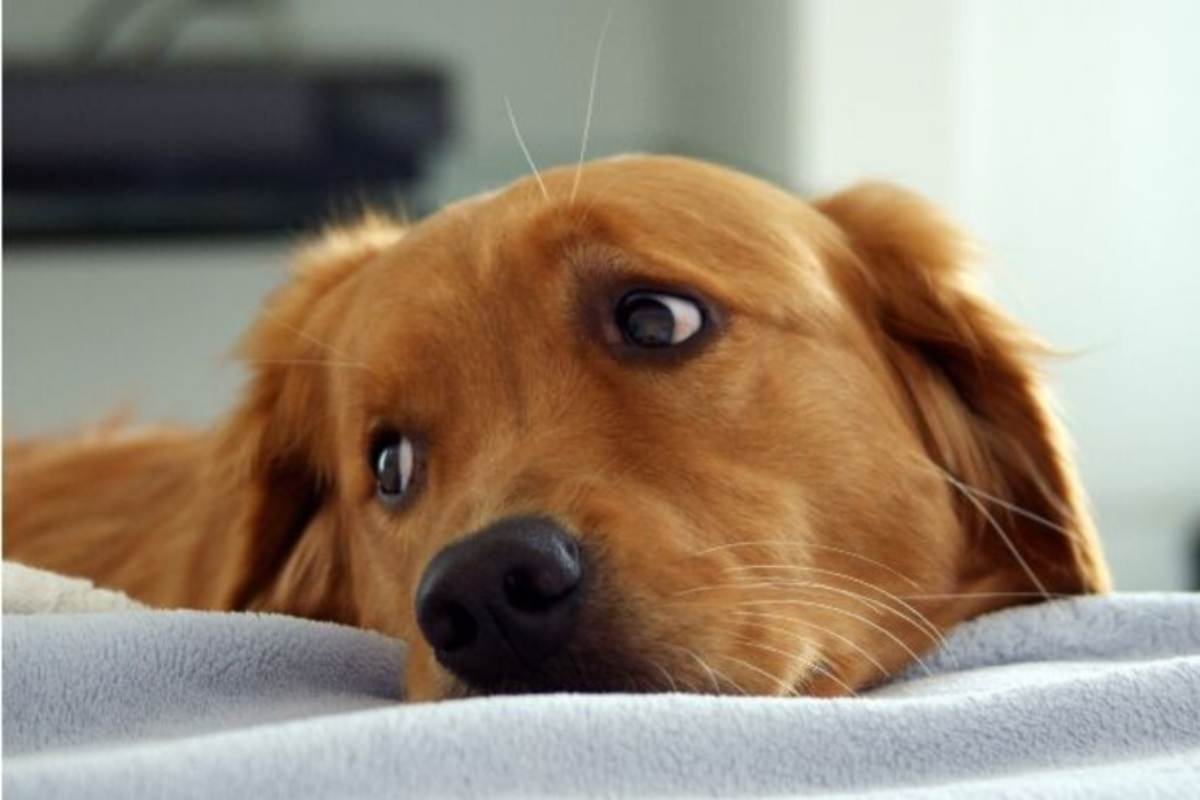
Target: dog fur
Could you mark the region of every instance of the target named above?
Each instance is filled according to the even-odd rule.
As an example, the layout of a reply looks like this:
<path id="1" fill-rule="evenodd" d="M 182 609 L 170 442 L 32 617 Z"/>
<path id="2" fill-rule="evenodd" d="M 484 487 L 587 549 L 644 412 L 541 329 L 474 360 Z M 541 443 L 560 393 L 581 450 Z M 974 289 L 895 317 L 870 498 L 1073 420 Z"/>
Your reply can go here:
<path id="1" fill-rule="evenodd" d="M 369 627 L 411 642 L 406 683 L 412 699 L 437 699 L 471 693 L 437 663 L 415 626 L 412 595 L 426 563 L 445 545 L 505 516 L 548 515 L 576 534 L 597 568 L 577 632 L 555 674 L 555 689 L 840 694 L 870 686 L 919 658 L 954 624 L 990 610 L 1053 596 L 1106 590 L 1108 576 L 1068 451 L 1035 369 L 1036 343 L 972 287 L 972 248 L 935 208 L 897 187 L 865 184 L 810 204 L 759 180 L 705 163 L 670 157 L 633 157 L 553 170 L 485 197 L 456 204 L 411 227 L 378 214 L 321 236 L 299 253 L 293 279 L 271 297 L 239 348 L 253 375 L 233 412 L 209 430 L 125 429 L 6 446 L 5 557 L 94 580 L 151 605 L 275 611 Z M 705 299 L 712 311 L 703 337 L 657 359 L 624 352 L 606 334 L 615 298 L 630 286 L 676 291 Z M 380 422 L 419 438 L 427 452 L 421 484 L 412 502 L 391 512 L 376 500 L 367 449 Z"/>

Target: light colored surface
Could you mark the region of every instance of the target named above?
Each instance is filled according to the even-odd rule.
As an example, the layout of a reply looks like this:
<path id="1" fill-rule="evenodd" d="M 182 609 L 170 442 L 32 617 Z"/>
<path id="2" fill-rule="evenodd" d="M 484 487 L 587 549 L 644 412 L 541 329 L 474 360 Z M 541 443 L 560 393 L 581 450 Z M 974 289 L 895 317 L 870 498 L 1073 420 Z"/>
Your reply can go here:
<path id="1" fill-rule="evenodd" d="M 814 0 L 803 4 L 805 12 L 796 22 L 795 32 L 800 61 L 790 88 L 799 107 L 796 171 L 791 182 L 816 192 L 834 191 L 865 178 L 894 181 L 911 187 L 950 208 L 955 208 L 961 192 L 960 152 L 963 146 L 956 71 L 960 36 L 956 0 L 895 0 L 883 4 L 869 0 Z"/>
<path id="2" fill-rule="evenodd" d="M 285 278 L 287 245 L 280 241 L 234 244 L 208 241 L 172 245 L 9 248 L 4 258 L 4 423 L 6 436 L 67 429 L 129 408 L 139 420 L 209 423 L 231 405 L 245 373 L 227 356 L 266 293 Z"/>
<path id="3" fill-rule="evenodd" d="M 1067 356 L 1047 364 L 1109 550 L 1118 586 L 1125 589 L 1184 588 L 1197 560 L 1194 541 L 1200 531 L 1200 291 L 1194 231 L 1200 213 L 1200 160 L 1194 155 L 1200 132 L 1200 52 L 1193 43 L 1200 26 L 1200 4 L 1181 0 L 1066 0 L 1049 4 L 1035 0 L 810 0 L 797 26 L 803 69 L 794 85 L 801 120 L 796 182 L 823 192 L 869 176 L 900 181 L 927 193 L 964 222 L 989 252 L 989 287 L 1003 305 Z"/>
<path id="4" fill-rule="evenodd" d="M 1200 25 L 1200 4 L 1074 0 L 1059 3 L 902 0 L 882 6 L 868 0 L 834 0 L 809 3 L 802 113 L 806 121 L 799 177 L 815 189 L 828 191 L 868 175 L 894 179 L 922 189 L 966 223 L 989 251 L 991 289 L 1004 305 L 1058 348 L 1073 354 L 1051 365 L 1069 424 L 1082 444 L 1080 456 L 1089 487 L 1099 496 L 1153 496 L 1159 504 L 1185 494 L 1200 503 L 1200 319 L 1194 309 L 1200 286 L 1192 233 L 1200 212 L 1200 161 L 1193 152 L 1200 135 L 1200 54 L 1191 44 Z"/>
<path id="5" fill-rule="evenodd" d="M 98 588 L 89 580 L 61 575 L 10 561 L 3 561 L 3 596 L 2 608 L 4 614 L 72 613 L 124 611 L 138 610 L 146 607 L 120 592 Z"/>
<path id="6" fill-rule="evenodd" d="M 396 704 L 403 652 L 397 642 L 364 631 L 274 615 L 184 612 L 6 617 L 4 627 L 4 791 L 11 798 L 211 797 L 300 798 L 315 797 L 778 797 L 836 793 L 840 797 L 1188 797 L 1200 779 L 1200 596 L 1178 594 L 1076 599 L 1003 611 L 960 625 L 937 653 L 887 686 L 854 698 L 700 696 L 689 694 L 529 695 L 436 703 Z"/>
<path id="7" fill-rule="evenodd" d="M 1200 527 L 1200 317 L 1195 309 L 1200 290 L 1195 228 L 1200 216 L 1200 161 L 1194 154 L 1200 135 L 1200 52 L 1193 43 L 1200 26 L 1200 5 L 1193 3 L 1072 2 L 1049 4 L 1021 0 L 1008 5 L 976 4 L 964 36 L 964 57 L 973 80 L 965 105 L 966 137 L 964 216 L 992 251 L 996 268 L 995 291 L 1000 300 L 1055 345 L 1073 354 L 1054 368 L 1067 419 L 1080 444 L 1079 459 L 1088 485 L 1119 530 L 1119 516 L 1160 509 L 1162 524 L 1190 513 L 1192 525 Z"/>

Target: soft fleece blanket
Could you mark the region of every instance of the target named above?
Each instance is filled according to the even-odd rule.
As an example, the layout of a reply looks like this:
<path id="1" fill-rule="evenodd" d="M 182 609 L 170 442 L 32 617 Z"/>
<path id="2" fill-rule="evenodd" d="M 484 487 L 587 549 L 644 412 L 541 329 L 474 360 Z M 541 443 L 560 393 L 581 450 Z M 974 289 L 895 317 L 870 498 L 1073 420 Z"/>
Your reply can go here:
<path id="1" fill-rule="evenodd" d="M 1004 611 L 960 626 L 928 662 L 933 674 L 915 671 L 859 698 L 830 700 L 644 695 L 510 697 L 427 704 L 399 704 L 403 647 L 385 637 L 336 626 L 271 615 L 133 611 L 5 616 L 3 629 L 3 785 L 7 798 L 313 797 L 696 796 L 749 797 L 827 794 L 858 797 L 1200 797 L 1200 595 L 1134 595 L 1070 600 Z"/>

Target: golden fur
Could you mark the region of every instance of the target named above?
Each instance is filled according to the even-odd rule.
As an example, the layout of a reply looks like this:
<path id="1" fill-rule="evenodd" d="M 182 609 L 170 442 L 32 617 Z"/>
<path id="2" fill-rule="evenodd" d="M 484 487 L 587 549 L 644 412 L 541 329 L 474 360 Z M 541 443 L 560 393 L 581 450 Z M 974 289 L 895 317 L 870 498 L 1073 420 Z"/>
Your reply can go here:
<path id="1" fill-rule="evenodd" d="M 546 514 L 576 533 L 601 569 L 580 623 L 581 651 L 608 671 L 566 688 L 842 694 L 878 681 L 933 647 L 943 630 L 982 612 L 1051 594 L 1103 591 L 1108 577 L 1070 459 L 1031 362 L 1037 351 L 1023 331 L 971 288 L 969 247 L 930 205 L 895 187 L 867 184 L 809 204 L 756 179 L 679 157 L 638 157 L 587 163 L 572 199 L 573 168 L 544 173 L 549 199 L 531 178 L 490 196 L 454 205 L 412 227 L 378 216 L 327 234 L 300 254 L 294 279 L 270 299 L 240 347 L 254 375 L 233 413 L 210 430 L 125 431 L 8 446 L 5 480 L 5 556 L 92 579 L 156 606 L 272 610 L 373 628 L 411 641 L 407 686 L 413 699 L 447 698 L 465 691 L 436 661 L 415 626 L 412 594 L 424 567 L 442 547 L 503 516 Z M 652 363 L 615 356 L 602 334 L 615 286 L 683 288 L 715 304 L 714 332 L 693 353 Z M 378 504 L 366 449 L 379 421 L 420 436 L 428 445 L 427 471 L 418 498 L 399 512 Z"/>

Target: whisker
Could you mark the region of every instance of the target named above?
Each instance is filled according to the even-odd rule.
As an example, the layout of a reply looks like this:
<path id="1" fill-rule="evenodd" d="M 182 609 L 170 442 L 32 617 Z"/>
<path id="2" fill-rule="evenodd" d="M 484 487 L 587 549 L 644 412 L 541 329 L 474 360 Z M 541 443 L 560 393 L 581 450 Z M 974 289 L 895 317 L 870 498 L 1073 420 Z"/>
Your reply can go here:
<path id="1" fill-rule="evenodd" d="M 810 627 L 820 631 L 840 641 L 856 651 L 887 677 L 891 677 L 891 672 L 864 648 L 855 642 L 831 629 L 801 619 L 779 614 L 772 614 L 768 612 L 734 611 L 735 616 L 778 620 Z M 783 635 L 794 636 L 793 632 L 776 626 L 772 626 L 765 623 L 752 621 L 748 623 L 766 630 L 770 630 Z"/>
<path id="2" fill-rule="evenodd" d="M 686 654 L 696 661 L 708 674 L 717 694 L 721 694 L 721 684 L 722 680 L 744 696 L 748 696 L 748 692 L 736 681 L 727 674 L 707 662 L 692 650 L 678 645 L 668 644 L 667 646 Z"/>
<path id="3" fill-rule="evenodd" d="M 997 496 L 988 493 L 980 489 L 958 481 L 958 485 L 961 489 L 999 506 L 1017 515 L 1038 523 L 1050 529 L 1060 533 L 1077 542 L 1085 541 L 1078 533 L 1024 508 Z"/>
<path id="4" fill-rule="evenodd" d="M 713 686 L 714 691 L 717 695 L 721 693 L 721 685 L 714 670 L 708 663 L 692 650 L 688 648 L 675 646 L 684 652 L 699 664 L 708 676 Z"/>
<path id="5" fill-rule="evenodd" d="M 678 693 L 679 689 L 674 679 L 666 669 L 662 665 L 655 661 L 650 662 L 664 677 L 672 692 Z"/>
<path id="6" fill-rule="evenodd" d="M 901 597 L 912 600 L 928 600 L 970 598 L 1017 598 L 1028 597 L 1044 599 L 1048 596 L 1040 592 L 1033 591 L 1029 592 L 991 592 L 957 593 L 919 594 L 905 595 Z M 1060 599 L 1076 596 L 1071 594 L 1061 593 L 1049 593 L 1049 598 Z"/>
<path id="7" fill-rule="evenodd" d="M 350 356 L 336 347 L 289 323 L 272 310 L 264 307 L 261 312 L 264 318 L 277 325 L 295 334 L 304 340 L 333 354 L 339 358 L 348 362 L 355 361 Z M 369 369 L 366 364 L 362 366 Z"/>
<path id="8" fill-rule="evenodd" d="M 946 480 L 958 489 L 999 506 L 1012 513 L 1043 525 L 1048 528 L 1060 533 L 1078 543 L 1088 544 L 1086 539 L 1077 532 L 1058 524 L 1043 516 L 984 490 L 966 483 L 938 464 L 923 458 L 913 458 L 917 466 Z M 1067 504 L 1047 491 L 1048 498 L 1061 507 L 1066 508 Z"/>
<path id="9" fill-rule="evenodd" d="M 740 581 L 696 587 L 676 592 L 674 596 L 681 596 L 726 588 L 738 588 L 749 589 L 760 588 L 795 589 L 814 588 L 841 595 L 864 604 L 874 610 L 882 610 L 893 614 L 923 633 L 935 645 L 944 645 L 944 637 L 935 627 L 932 634 L 920 621 L 915 620 L 896 608 L 879 600 L 849 590 L 823 583 L 807 581 L 777 581 Z M 928 621 L 917 612 L 921 620 Z"/>
<path id="10" fill-rule="evenodd" d="M 1049 600 L 1051 595 L 1021 554 L 1010 537 L 986 507 L 973 495 L 964 489 L 962 483 L 952 476 L 946 473 L 946 479 L 959 490 L 962 495 L 976 507 L 995 531 L 1032 583 L 1037 588 L 1044 599 Z"/>
<path id="11" fill-rule="evenodd" d="M 519 146 L 523 153 L 530 167 L 546 201 L 550 201 L 550 195 L 539 171 L 521 134 L 508 96 L 504 96 L 504 100 L 508 116 Z"/>
<path id="12" fill-rule="evenodd" d="M 799 696 L 795 688 L 779 678 L 752 664 L 736 657 L 723 654 L 716 654 L 716 657 L 733 662 L 762 676 L 782 688 L 787 695 L 792 696 Z"/>
<path id="13" fill-rule="evenodd" d="M 857 692 L 828 669 L 817 663 L 806 660 L 804 668 L 823 674 L 842 688 L 851 695 L 857 697 Z M 734 637 L 734 639 L 744 645 L 783 656 L 788 659 L 794 659 L 795 655 L 744 637 Z M 807 640 L 809 644 L 817 644 L 812 640 Z M 793 687 L 793 693 L 799 694 Z"/>
<path id="14" fill-rule="evenodd" d="M 940 645 L 944 645 L 945 637 L 933 622 L 925 615 L 898 596 L 887 590 L 868 581 L 840 572 L 823 568 L 784 564 L 772 565 L 744 565 L 736 567 L 727 568 L 721 571 L 732 573 L 754 570 L 788 570 L 819 573 L 834 576 L 868 588 L 879 593 L 896 602 L 915 617 L 911 622 L 915 625 L 924 629 Z"/>
<path id="15" fill-rule="evenodd" d="M 779 600 L 746 600 L 735 603 L 740 608 L 765 606 L 798 605 L 821 609 L 846 616 L 856 620 L 866 625 L 888 637 L 919 665 L 927 674 L 932 676 L 933 672 L 928 665 L 915 651 L 892 632 L 869 619 L 846 609 L 816 602 L 787 598 Z"/>
<path id="16" fill-rule="evenodd" d="M 586 112 L 579 158 L 573 181 L 569 202 L 573 203 L 579 186 L 589 138 L 602 49 L 613 15 L 613 8 L 610 7 L 595 48 Z"/>
<path id="17" fill-rule="evenodd" d="M 918 582 L 889 566 L 866 556 L 843 548 L 806 542 L 799 542 L 787 540 L 748 540 L 717 545 L 694 552 L 684 557 L 685 560 L 721 551 L 743 547 L 768 546 L 782 545 L 802 549 L 823 550 L 838 553 L 864 562 L 886 571 L 903 580 L 918 590 L 923 588 Z"/>

